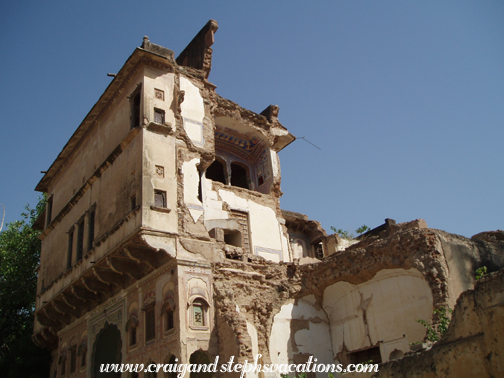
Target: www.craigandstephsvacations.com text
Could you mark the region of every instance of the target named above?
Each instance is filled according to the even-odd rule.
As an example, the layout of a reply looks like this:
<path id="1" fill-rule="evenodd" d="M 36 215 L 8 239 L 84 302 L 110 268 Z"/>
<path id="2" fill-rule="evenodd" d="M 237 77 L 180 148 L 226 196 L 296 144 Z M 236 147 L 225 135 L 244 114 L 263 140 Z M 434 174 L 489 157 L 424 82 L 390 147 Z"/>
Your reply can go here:
<path id="1" fill-rule="evenodd" d="M 175 359 L 175 364 L 102 364 L 100 367 L 100 373 L 114 372 L 118 373 L 131 372 L 135 372 L 156 373 L 160 372 L 171 373 L 177 373 L 178 378 L 184 377 L 187 372 L 192 373 L 198 373 L 203 372 L 214 373 L 218 372 L 225 373 L 241 373 L 239 377 L 243 378 L 248 373 L 276 373 L 284 375 L 303 373 L 322 373 L 371 372 L 378 372 L 378 364 L 351 364 L 347 365 L 339 364 L 317 364 L 317 359 L 310 356 L 307 362 L 302 364 L 259 364 L 258 362 L 262 355 L 258 354 L 250 364 L 246 359 L 243 363 L 235 363 L 232 355 L 228 362 L 218 366 L 219 356 L 216 357 L 214 362 L 209 364 L 178 364 L 178 359 Z"/>

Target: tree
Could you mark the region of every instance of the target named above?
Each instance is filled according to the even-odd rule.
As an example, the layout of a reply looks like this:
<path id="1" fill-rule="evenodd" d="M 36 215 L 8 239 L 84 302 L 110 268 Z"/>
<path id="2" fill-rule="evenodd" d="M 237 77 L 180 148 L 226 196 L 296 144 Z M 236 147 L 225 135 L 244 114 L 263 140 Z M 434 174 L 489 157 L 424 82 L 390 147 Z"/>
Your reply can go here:
<path id="1" fill-rule="evenodd" d="M 27 212 L 22 214 L 22 220 L 15 221 L 6 225 L 6 229 L 0 233 L 0 371 L 3 377 L 47 377 L 50 358 L 48 352 L 37 347 L 31 340 L 33 329 L 35 299 L 37 276 L 36 268 L 39 263 L 40 255 L 40 241 L 38 237 L 40 232 L 31 228 L 45 208 L 45 198 L 41 198 L 35 209 L 26 208 Z"/>
<path id="2" fill-rule="evenodd" d="M 354 234 L 346 230 L 341 229 L 337 229 L 333 226 L 330 226 L 331 230 L 342 238 L 345 239 L 354 239 Z M 358 236 L 366 232 L 371 230 L 370 227 L 366 226 L 367 225 L 362 225 L 362 226 L 358 228 L 355 232 L 356 232 Z"/>

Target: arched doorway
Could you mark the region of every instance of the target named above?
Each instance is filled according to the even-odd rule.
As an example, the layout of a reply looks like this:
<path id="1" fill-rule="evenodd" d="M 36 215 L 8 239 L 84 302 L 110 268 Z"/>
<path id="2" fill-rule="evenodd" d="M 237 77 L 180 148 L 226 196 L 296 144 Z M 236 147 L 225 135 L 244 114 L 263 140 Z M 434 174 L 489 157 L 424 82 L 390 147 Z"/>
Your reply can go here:
<path id="1" fill-rule="evenodd" d="M 211 362 L 210 357 L 207 353 L 200 350 L 199 350 L 191 354 L 189 363 L 191 364 L 195 364 L 209 366 Z M 212 374 L 211 372 L 207 372 L 201 371 L 204 369 L 200 369 L 202 370 L 198 372 L 191 372 L 190 374 L 190 378 L 212 378 Z"/>
<path id="2" fill-rule="evenodd" d="M 92 377 L 97 378 L 108 377 L 106 378 L 120 377 L 122 373 L 108 372 L 110 373 L 100 372 L 100 365 L 120 364 L 122 357 L 121 352 L 122 346 L 121 333 L 116 324 L 105 323 L 104 327 L 99 332 L 94 343 L 92 361 Z"/>

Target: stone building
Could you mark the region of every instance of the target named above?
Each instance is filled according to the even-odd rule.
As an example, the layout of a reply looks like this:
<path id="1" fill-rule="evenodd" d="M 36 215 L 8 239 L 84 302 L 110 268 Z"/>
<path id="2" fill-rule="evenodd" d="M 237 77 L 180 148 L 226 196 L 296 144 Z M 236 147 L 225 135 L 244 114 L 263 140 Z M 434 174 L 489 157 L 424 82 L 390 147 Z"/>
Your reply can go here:
<path id="1" fill-rule="evenodd" d="M 272 104 L 258 114 L 219 96 L 208 79 L 212 61 L 212 49 L 217 23 L 210 20 L 175 60 L 173 51 L 143 39 L 64 147 L 35 189 L 48 194 L 47 208 L 40 223 L 42 248 L 37 291 L 34 342 L 52 350 L 51 377 L 100 377 L 99 366 L 103 363 L 166 363 L 213 362 L 218 355 L 221 362 L 250 360 L 261 353 L 260 363 L 301 363 L 314 355 L 321 363 L 375 361 L 385 362 L 408 353 L 411 343 L 424 340 L 425 330 L 415 319 L 431 319 L 434 307 L 453 306 L 460 293 L 474 286 L 473 269 L 486 264 L 494 270 L 503 266 L 501 242 L 471 240 L 429 229 L 422 220 L 398 225 L 390 220 L 369 234 L 362 241 L 340 252 L 342 241 L 335 235 L 327 235 L 318 223 L 301 214 L 280 210 L 280 165 L 277 153 L 296 139 L 278 120 L 278 107 Z M 156 376 L 145 372 L 123 376 Z"/>

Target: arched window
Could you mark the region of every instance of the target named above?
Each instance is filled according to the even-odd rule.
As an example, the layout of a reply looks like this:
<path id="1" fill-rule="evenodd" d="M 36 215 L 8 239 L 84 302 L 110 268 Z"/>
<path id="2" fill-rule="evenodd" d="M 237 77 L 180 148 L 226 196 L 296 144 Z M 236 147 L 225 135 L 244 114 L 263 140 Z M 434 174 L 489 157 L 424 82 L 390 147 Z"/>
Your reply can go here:
<path id="1" fill-rule="evenodd" d="M 213 181 L 220 182 L 224 184 L 226 184 L 226 173 L 225 166 L 220 160 L 216 159 L 207 169 L 206 174 L 206 178 L 210 179 Z"/>
<path id="2" fill-rule="evenodd" d="M 167 332 L 173 329 L 174 329 L 174 304 L 172 300 L 168 300 L 163 306 L 161 314 L 163 318 L 163 324 L 164 332 Z"/>
<path id="3" fill-rule="evenodd" d="M 60 366 L 60 377 L 64 377 L 66 373 L 66 362 L 67 356 L 66 358 L 66 353 L 62 353 L 59 358 L 59 360 L 58 362 Z"/>
<path id="4" fill-rule="evenodd" d="M 128 347 L 132 347 L 136 346 L 137 342 L 137 337 L 138 319 L 135 315 L 131 315 L 126 324 L 126 330 L 128 334 Z"/>
<path id="5" fill-rule="evenodd" d="M 248 178 L 249 174 L 248 173 L 248 168 L 241 164 L 234 162 L 232 163 L 231 164 L 231 185 L 247 189 L 249 189 Z"/>
<path id="6" fill-rule="evenodd" d="M 155 339 L 156 335 L 155 326 L 155 307 L 154 303 L 153 303 L 148 306 L 147 307 L 146 305 L 144 319 L 145 317 L 145 342 L 147 342 Z"/>
<path id="7" fill-rule="evenodd" d="M 83 341 L 80 345 L 78 349 L 78 353 L 77 353 L 80 357 L 80 368 L 82 369 L 86 367 L 87 351 L 87 342 L 85 341 Z"/>
<path id="8" fill-rule="evenodd" d="M 202 298 L 197 298 L 192 302 L 191 309 L 191 325 L 197 328 L 200 327 L 208 327 L 208 305 L 206 301 Z"/>
<path id="9" fill-rule="evenodd" d="M 75 372 L 76 371 L 77 363 L 77 347 L 76 345 L 72 345 L 69 349 L 70 355 L 70 372 L 71 374 Z"/>

